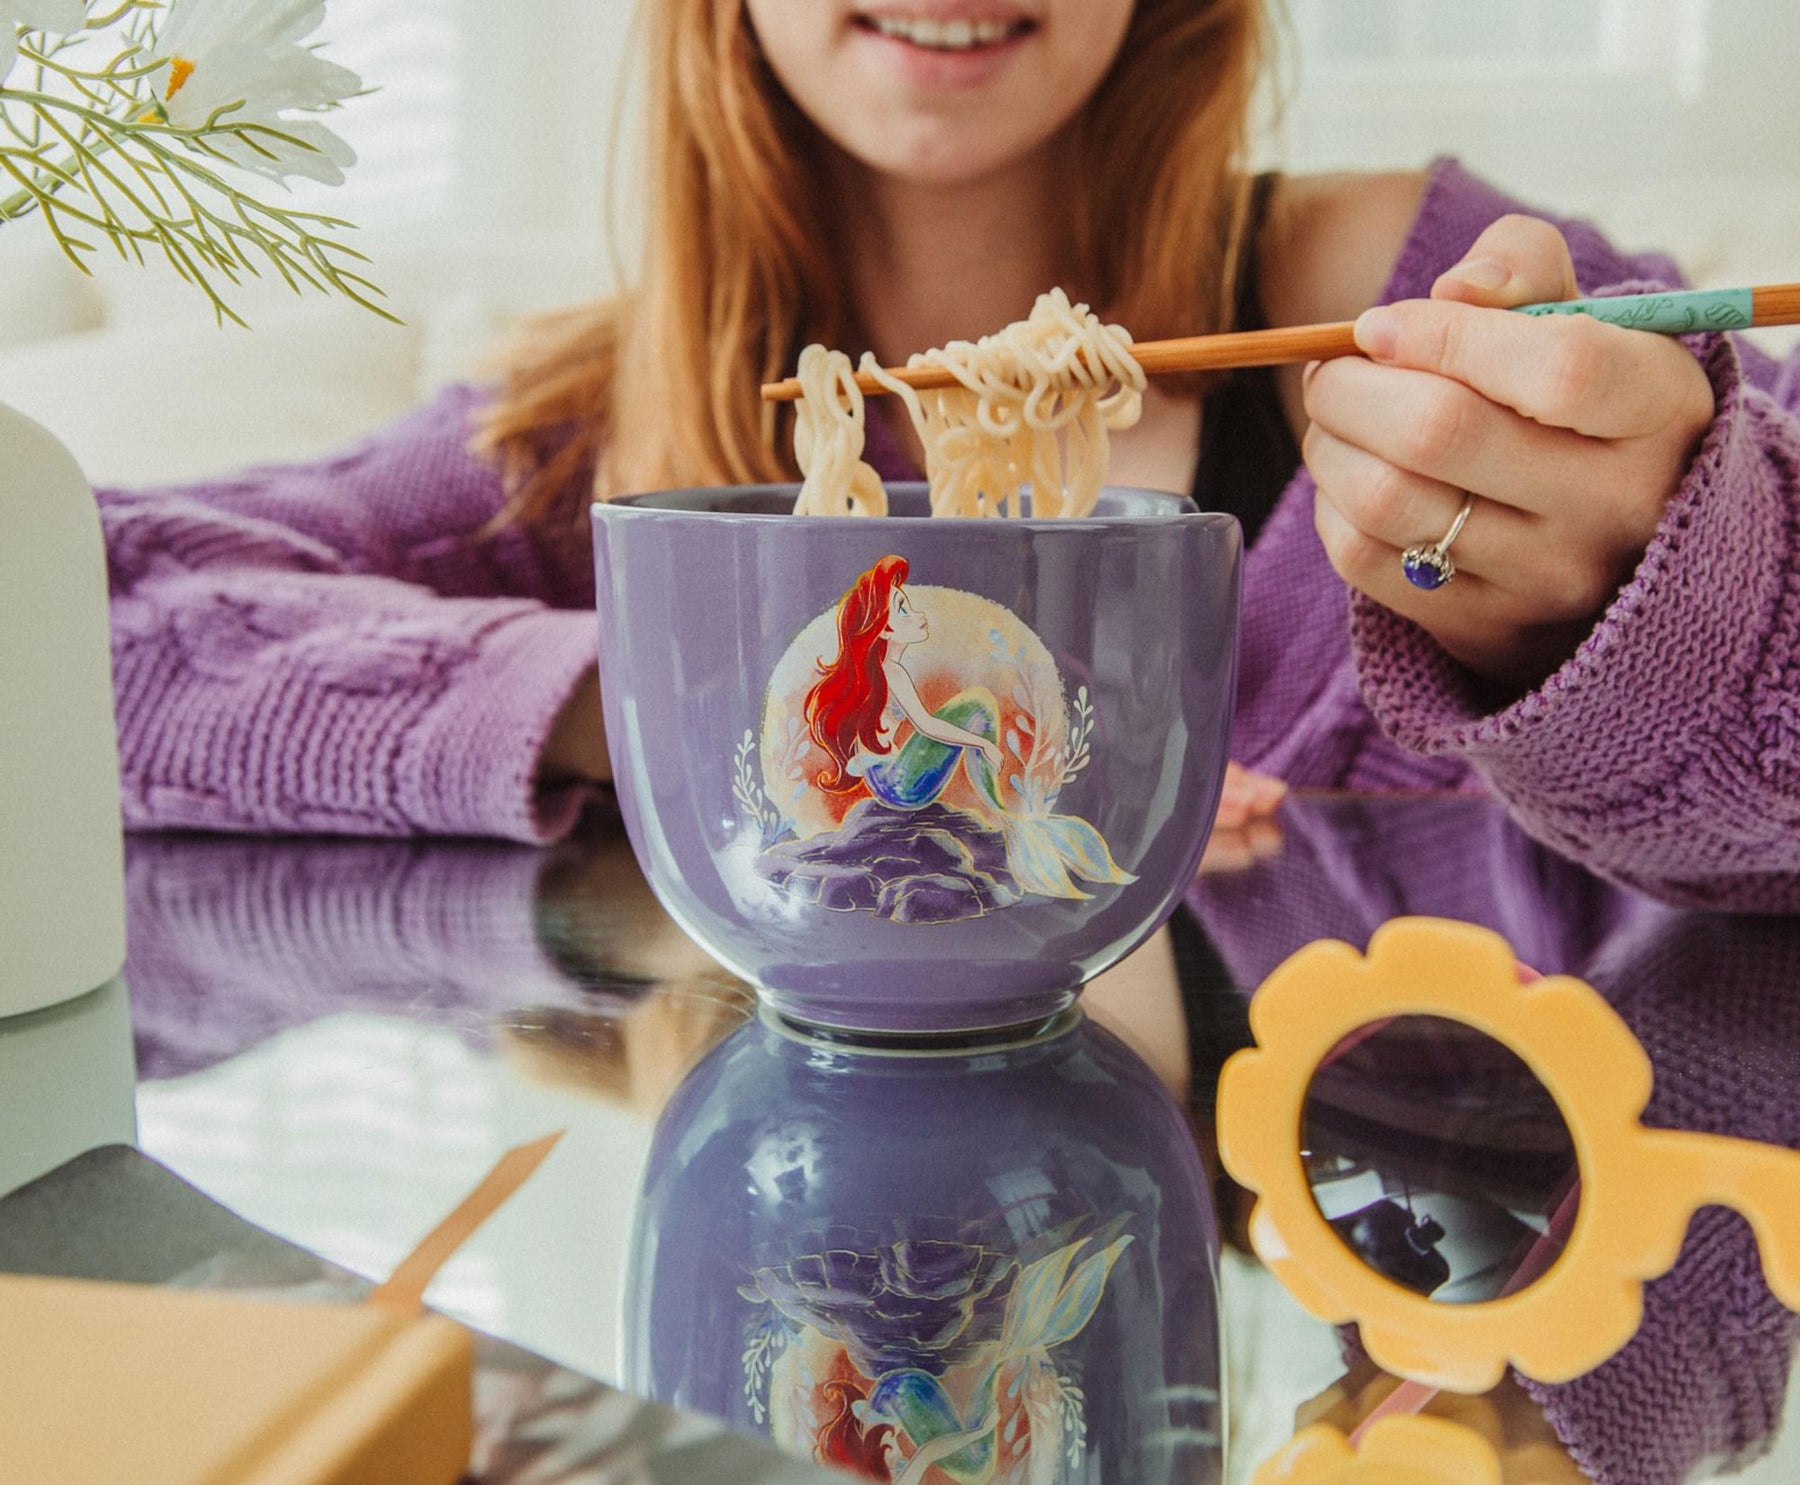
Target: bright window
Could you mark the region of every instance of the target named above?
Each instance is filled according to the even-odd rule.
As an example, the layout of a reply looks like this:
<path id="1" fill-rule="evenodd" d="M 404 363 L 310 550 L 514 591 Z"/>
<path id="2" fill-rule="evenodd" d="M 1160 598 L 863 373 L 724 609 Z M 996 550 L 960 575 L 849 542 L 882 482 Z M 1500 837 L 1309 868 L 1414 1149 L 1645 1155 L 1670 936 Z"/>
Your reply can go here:
<path id="1" fill-rule="evenodd" d="M 1509 88 L 1537 78 L 1629 78 L 1640 83 L 1667 86 L 1690 97 L 1699 90 L 1705 75 L 1710 0 L 1477 0 L 1477 4 L 1427 0 L 1292 0 L 1291 12 L 1310 75 L 1322 82 L 1442 81 L 1459 87 L 1493 81 Z"/>
<path id="2" fill-rule="evenodd" d="M 457 106 L 465 56 L 454 0 L 332 0 L 322 35 L 327 57 L 357 71 L 372 90 L 325 121 L 357 150 L 358 162 L 342 188 L 332 189 L 296 182 L 295 195 L 315 206 L 372 227 L 440 219 L 451 213 L 462 141 L 462 112 Z"/>

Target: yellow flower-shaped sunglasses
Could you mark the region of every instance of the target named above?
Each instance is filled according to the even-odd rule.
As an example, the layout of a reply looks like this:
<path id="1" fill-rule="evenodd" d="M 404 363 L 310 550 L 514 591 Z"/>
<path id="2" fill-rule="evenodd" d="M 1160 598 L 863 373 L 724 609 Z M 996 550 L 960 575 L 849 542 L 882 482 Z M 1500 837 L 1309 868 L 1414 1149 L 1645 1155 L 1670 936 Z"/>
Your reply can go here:
<path id="1" fill-rule="evenodd" d="M 1226 1063 L 1219 1088 L 1218 1137 L 1223 1164 L 1257 1199 L 1249 1230 L 1258 1256 L 1306 1309 L 1328 1323 L 1356 1322 L 1370 1359 L 1394 1375 L 1461 1392 L 1485 1392 L 1510 1364 L 1542 1383 L 1563 1382 L 1599 1366 L 1627 1343 L 1642 1320 L 1642 1283 L 1672 1268 L 1692 1214 L 1705 1204 L 1727 1206 L 1747 1217 L 1759 1242 L 1770 1287 L 1788 1308 L 1800 1309 L 1800 1153 L 1721 1136 L 1648 1128 L 1639 1119 L 1652 1091 L 1652 1064 L 1627 1026 L 1594 989 L 1570 976 L 1523 982 L 1513 952 L 1501 936 L 1471 925 L 1432 919 L 1401 919 L 1376 931 L 1365 957 L 1343 942 L 1315 942 L 1271 973 L 1250 1004 L 1255 1044 Z M 1411 1016 L 1449 1021 L 1497 1042 L 1520 1060 L 1554 1102 L 1571 1138 L 1579 1173 L 1579 1204 L 1559 1255 L 1544 1273 L 1497 1298 L 1470 1304 L 1439 1303 L 1380 1274 L 1351 1248 L 1321 1213 L 1309 1183 L 1302 1146 L 1314 1075 L 1343 1048 Z"/>

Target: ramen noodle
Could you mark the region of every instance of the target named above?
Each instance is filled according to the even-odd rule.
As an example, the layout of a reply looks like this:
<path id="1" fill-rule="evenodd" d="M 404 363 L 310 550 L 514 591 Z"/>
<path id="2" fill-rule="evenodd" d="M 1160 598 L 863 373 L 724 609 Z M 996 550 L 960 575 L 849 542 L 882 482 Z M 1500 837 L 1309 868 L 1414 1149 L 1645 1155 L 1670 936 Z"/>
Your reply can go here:
<path id="1" fill-rule="evenodd" d="M 804 348 L 796 370 L 803 390 L 795 430 L 795 455 L 805 479 L 795 509 L 797 514 L 881 516 L 887 514 L 887 495 L 877 472 L 861 459 L 865 438 L 865 400 L 853 374 L 848 356 L 816 344 Z"/>
<path id="2" fill-rule="evenodd" d="M 1092 512 L 1107 472 L 1110 431 L 1131 427 L 1140 417 L 1145 378 L 1124 328 L 1106 324 L 1059 289 L 1040 296 L 1029 317 L 977 342 L 956 342 L 911 358 L 908 367 L 939 366 L 956 377 L 954 388 L 918 391 L 896 380 L 865 353 L 860 369 L 903 399 L 923 447 L 933 515 L 974 517 L 1022 515 L 1021 487 L 1030 486 L 1032 515 L 1081 517 Z M 846 355 L 810 345 L 800 357 L 799 375 L 803 390 L 795 437 L 796 456 L 805 479 L 795 514 L 886 514 L 886 497 L 875 472 L 863 459 L 866 408 Z"/>

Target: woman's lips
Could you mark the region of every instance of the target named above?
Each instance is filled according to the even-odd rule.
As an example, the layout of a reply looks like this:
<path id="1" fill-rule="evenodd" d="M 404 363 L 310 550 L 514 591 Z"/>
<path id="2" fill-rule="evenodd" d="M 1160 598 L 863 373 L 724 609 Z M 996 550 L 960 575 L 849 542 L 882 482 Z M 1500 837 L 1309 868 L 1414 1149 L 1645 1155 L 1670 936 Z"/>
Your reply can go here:
<path id="1" fill-rule="evenodd" d="M 972 88 L 990 81 L 1007 66 L 1038 26 L 1028 19 L 997 15 L 925 16 L 889 11 L 857 15 L 854 25 L 858 35 L 884 65 L 894 68 L 906 82 L 921 88 Z"/>

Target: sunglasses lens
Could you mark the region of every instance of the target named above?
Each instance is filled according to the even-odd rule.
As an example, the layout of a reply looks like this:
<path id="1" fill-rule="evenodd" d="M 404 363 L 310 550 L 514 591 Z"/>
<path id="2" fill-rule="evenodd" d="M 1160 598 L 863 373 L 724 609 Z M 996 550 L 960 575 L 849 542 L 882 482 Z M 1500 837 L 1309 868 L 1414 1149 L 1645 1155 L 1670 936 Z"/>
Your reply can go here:
<path id="1" fill-rule="evenodd" d="M 1342 1241 L 1380 1274 L 1414 1292 L 1450 1304 L 1482 1303 L 1516 1292 L 1540 1277 L 1559 1257 L 1578 1208 L 1579 1171 L 1571 1135 L 1553 1098 L 1519 1057 L 1496 1040 L 1453 1020 L 1408 1015 L 1362 1029 L 1339 1045 L 1314 1074 L 1303 1113 L 1303 1158 L 1315 1204 Z"/>

